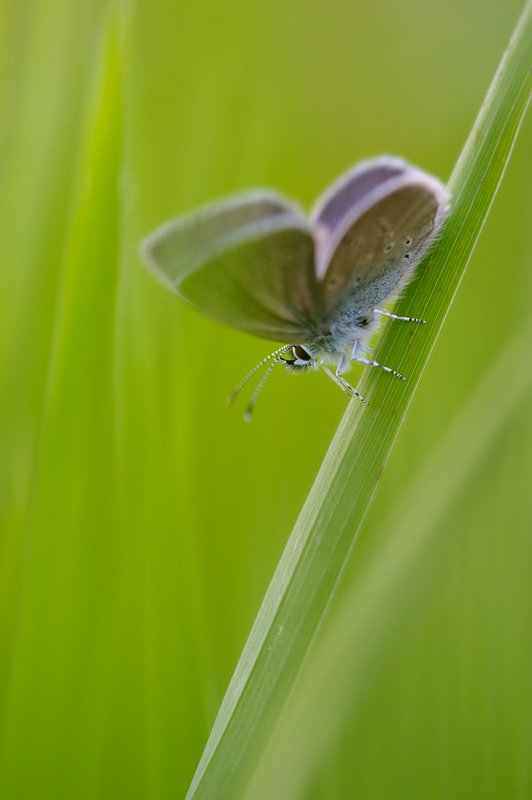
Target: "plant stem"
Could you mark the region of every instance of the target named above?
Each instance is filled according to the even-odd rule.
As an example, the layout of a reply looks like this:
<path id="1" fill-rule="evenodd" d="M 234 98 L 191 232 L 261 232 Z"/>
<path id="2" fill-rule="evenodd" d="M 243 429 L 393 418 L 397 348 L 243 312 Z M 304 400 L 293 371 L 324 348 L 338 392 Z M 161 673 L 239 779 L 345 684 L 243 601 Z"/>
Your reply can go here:
<path id="1" fill-rule="evenodd" d="M 375 370 L 365 370 L 359 389 L 372 405 L 368 408 L 355 399 L 349 405 L 282 556 L 221 707 L 186 800 L 236 798 L 242 793 L 283 711 L 349 555 L 406 412 L 467 265 L 507 165 L 532 89 L 532 2 L 527 4 L 449 183 L 454 205 L 444 234 L 435 252 L 418 267 L 418 278 L 409 286 L 395 313 L 425 318 L 428 324 L 416 327 L 405 323 L 388 322 L 376 348 L 376 359 L 408 376 L 408 382 L 395 381 Z"/>

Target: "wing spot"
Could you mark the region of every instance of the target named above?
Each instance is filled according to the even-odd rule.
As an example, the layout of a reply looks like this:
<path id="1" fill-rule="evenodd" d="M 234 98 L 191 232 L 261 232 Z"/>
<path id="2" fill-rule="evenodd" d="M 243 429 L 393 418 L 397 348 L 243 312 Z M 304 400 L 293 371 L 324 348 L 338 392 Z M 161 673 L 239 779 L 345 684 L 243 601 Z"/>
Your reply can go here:
<path id="1" fill-rule="evenodd" d="M 349 247 L 353 251 L 358 251 L 364 247 L 365 242 L 364 237 L 360 236 L 354 236 L 352 232 L 348 232 L 341 241 L 340 246 L 345 247 Z"/>
<path id="2" fill-rule="evenodd" d="M 384 252 L 387 253 L 391 252 L 393 248 L 395 243 L 394 242 L 389 242 L 386 246 L 385 245 Z"/>
<path id="3" fill-rule="evenodd" d="M 375 227 L 383 233 L 386 234 L 393 234 L 392 227 L 389 222 L 385 217 L 378 217 L 375 221 Z"/>

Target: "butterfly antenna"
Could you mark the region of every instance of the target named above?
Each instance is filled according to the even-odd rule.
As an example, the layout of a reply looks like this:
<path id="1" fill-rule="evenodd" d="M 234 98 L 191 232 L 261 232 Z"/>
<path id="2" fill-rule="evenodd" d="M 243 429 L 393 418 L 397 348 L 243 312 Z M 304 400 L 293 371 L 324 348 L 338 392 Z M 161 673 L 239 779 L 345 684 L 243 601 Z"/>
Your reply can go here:
<path id="1" fill-rule="evenodd" d="M 227 403 L 230 405 L 243 387 L 256 372 L 265 364 L 273 358 L 285 352 L 290 349 L 292 345 L 285 345 L 272 353 L 259 362 L 239 383 L 227 399 Z M 263 385 L 264 378 L 259 385 L 259 386 Z"/>
<path id="2" fill-rule="evenodd" d="M 244 420 L 247 422 L 251 422 L 252 418 L 252 412 L 261 391 L 275 364 L 280 362 L 278 361 L 281 359 L 277 359 L 270 364 L 262 377 L 253 394 L 244 414 Z"/>

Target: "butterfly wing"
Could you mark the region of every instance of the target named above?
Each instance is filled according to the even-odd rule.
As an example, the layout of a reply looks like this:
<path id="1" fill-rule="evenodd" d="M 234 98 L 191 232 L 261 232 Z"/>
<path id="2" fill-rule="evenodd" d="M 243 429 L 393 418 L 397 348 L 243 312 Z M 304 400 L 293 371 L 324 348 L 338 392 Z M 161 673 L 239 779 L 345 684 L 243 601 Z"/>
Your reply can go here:
<path id="1" fill-rule="evenodd" d="M 400 159 L 386 156 L 382 156 L 377 158 L 361 162 L 356 165 L 339 178 L 319 197 L 314 206 L 311 215 L 311 223 L 314 231 L 318 237 L 318 247 L 326 247 L 338 225 L 344 221 L 347 214 L 366 197 L 384 183 L 392 178 L 400 176 L 411 168 L 407 163 Z"/>
<path id="2" fill-rule="evenodd" d="M 332 193 L 313 216 L 313 226 L 318 243 L 317 276 L 322 283 L 324 307 L 329 316 L 342 307 L 349 306 L 354 313 L 363 312 L 376 307 L 401 286 L 432 242 L 444 219 L 448 208 L 449 196 L 442 184 L 434 178 L 396 159 L 376 159 L 374 171 L 368 161 L 363 176 L 366 191 L 357 191 L 363 183 L 359 180 L 341 185 L 337 194 Z"/>
<path id="3" fill-rule="evenodd" d="M 211 318 L 268 339 L 296 344 L 305 342 L 319 292 L 314 266 L 314 241 L 307 221 L 294 205 L 273 192 L 258 191 L 230 199 L 168 223 L 147 238 L 142 247 L 144 260 L 169 288 L 198 307 Z"/>

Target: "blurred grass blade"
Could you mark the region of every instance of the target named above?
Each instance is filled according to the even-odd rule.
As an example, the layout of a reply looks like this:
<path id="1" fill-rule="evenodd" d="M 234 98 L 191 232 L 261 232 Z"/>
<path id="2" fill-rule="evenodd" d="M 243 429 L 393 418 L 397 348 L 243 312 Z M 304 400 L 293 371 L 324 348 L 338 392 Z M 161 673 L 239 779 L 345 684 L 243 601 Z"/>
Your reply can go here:
<path id="1" fill-rule="evenodd" d="M 111 23 L 103 44 L 101 58 L 95 63 L 94 88 L 87 109 L 86 136 L 81 149 L 77 184 L 57 299 L 53 351 L 49 364 L 47 394 L 43 409 L 39 451 L 33 462 L 33 493 L 26 537 L 26 561 L 17 622 L 17 638 L 13 653 L 0 756 L 1 797 L 29 796 L 29 786 L 38 774 L 40 796 L 62 796 L 62 788 L 76 781 L 78 748 L 92 759 L 100 746 L 107 686 L 100 678 L 108 668 L 110 604 L 115 588 L 108 568 L 112 560 L 111 532 L 116 528 L 115 496 L 116 490 L 113 372 L 116 275 L 116 257 L 119 240 L 119 176 L 122 139 L 119 66 L 115 28 Z M 93 658 L 94 670 L 84 682 L 83 698 L 73 704 L 68 675 L 82 675 L 88 660 Z M 53 735 L 41 737 L 39 723 L 41 714 Z"/>
<path id="2" fill-rule="evenodd" d="M 408 382 L 392 381 L 385 375 L 366 371 L 359 388 L 372 405 L 368 409 L 353 401 L 347 410 L 279 564 L 222 705 L 187 798 L 236 798 L 243 791 L 282 713 L 346 561 L 413 394 L 463 274 L 501 180 L 530 97 L 532 86 L 532 4 L 527 5 L 449 183 L 454 204 L 444 236 L 435 252 L 419 269 L 420 278 L 409 287 L 398 307 L 396 313 L 423 317 L 429 324 L 417 329 L 398 324 L 387 326 L 379 342 L 375 358 L 408 376 Z"/>
<path id="3" fill-rule="evenodd" d="M 463 533 L 461 526 L 440 524 L 467 486 L 471 474 L 482 464 L 494 442 L 519 405 L 529 396 L 532 385 L 532 362 L 528 356 L 532 334 L 531 317 L 504 349 L 445 435 L 380 525 L 382 531 L 394 531 L 385 548 L 376 554 L 360 582 L 351 586 L 347 594 L 333 611 L 309 658 L 288 708 L 246 795 L 256 800 L 274 797 L 278 800 L 299 797 L 306 783 L 330 752 L 342 727 L 343 722 L 363 707 L 383 665 L 389 665 L 393 653 L 426 610 L 428 592 L 434 593 L 449 574 L 445 567 L 455 550 L 456 537 Z"/>

